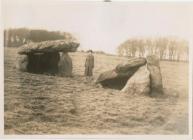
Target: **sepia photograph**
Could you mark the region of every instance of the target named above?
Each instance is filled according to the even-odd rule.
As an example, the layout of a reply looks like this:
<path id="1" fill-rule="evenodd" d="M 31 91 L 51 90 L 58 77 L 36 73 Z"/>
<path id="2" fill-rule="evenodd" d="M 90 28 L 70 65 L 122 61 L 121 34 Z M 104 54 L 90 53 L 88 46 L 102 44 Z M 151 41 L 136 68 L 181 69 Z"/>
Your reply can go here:
<path id="1" fill-rule="evenodd" d="M 140 1 L 136 2 L 128 1 L 113 1 L 109 0 L 101 1 L 77 1 L 55 0 L 2 0 L 3 13 L 4 71 L 4 135 L 70 135 L 74 134 L 95 135 L 189 135 L 189 99 L 190 63 L 190 53 L 193 37 L 193 2 L 150 2 Z"/>

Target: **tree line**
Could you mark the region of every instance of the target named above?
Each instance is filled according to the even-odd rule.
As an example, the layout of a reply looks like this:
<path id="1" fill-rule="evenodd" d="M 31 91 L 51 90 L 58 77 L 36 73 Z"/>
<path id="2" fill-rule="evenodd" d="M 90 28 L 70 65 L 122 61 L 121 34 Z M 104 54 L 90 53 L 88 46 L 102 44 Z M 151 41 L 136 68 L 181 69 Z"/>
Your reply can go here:
<path id="1" fill-rule="evenodd" d="M 50 31 L 39 29 L 33 29 L 21 28 L 17 28 L 15 29 L 8 29 L 4 30 L 4 46 L 7 47 L 18 47 L 29 42 L 38 42 L 50 40 L 68 39 L 70 39 L 74 38 L 70 33 L 64 32 L 54 31 Z"/>
<path id="2" fill-rule="evenodd" d="M 118 45 L 118 53 L 120 56 L 137 57 L 144 57 L 147 55 L 156 55 L 162 60 L 181 61 L 188 61 L 188 57 L 189 51 L 188 42 L 185 40 L 175 38 L 165 37 L 161 37 L 157 38 L 131 38 L 122 43 L 119 47 Z"/>

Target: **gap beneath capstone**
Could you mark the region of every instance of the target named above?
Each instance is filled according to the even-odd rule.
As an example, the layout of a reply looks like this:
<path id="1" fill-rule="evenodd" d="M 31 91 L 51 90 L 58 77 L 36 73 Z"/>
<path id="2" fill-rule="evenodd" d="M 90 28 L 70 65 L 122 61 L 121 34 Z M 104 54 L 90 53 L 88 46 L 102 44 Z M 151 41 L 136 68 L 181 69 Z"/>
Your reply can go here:
<path id="1" fill-rule="evenodd" d="M 40 74 L 45 73 L 54 74 L 58 73 L 58 63 L 60 59 L 60 57 L 59 52 L 49 52 L 45 53 L 38 53 L 28 54 L 28 61 L 27 70 L 28 72 Z"/>
<path id="2" fill-rule="evenodd" d="M 102 81 L 101 84 L 104 88 L 108 88 L 112 89 L 121 90 L 126 84 L 129 78 L 130 77 L 122 77 L 120 78 L 121 77 L 113 79 Z"/>

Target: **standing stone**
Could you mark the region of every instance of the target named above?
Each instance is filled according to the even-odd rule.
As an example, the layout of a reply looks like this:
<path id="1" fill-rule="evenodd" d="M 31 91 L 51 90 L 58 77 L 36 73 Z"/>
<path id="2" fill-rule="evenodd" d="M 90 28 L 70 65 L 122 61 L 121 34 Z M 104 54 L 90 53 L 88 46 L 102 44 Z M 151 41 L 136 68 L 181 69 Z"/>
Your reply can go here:
<path id="1" fill-rule="evenodd" d="M 26 55 L 19 55 L 17 58 L 16 68 L 20 70 L 21 71 L 27 71 L 28 63 L 28 56 Z"/>
<path id="2" fill-rule="evenodd" d="M 163 90 L 162 77 L 159 64 L 159 58 L 154 55 L 150 56 L 147 56 L 146 58 L 147 64 L 147 68 L 150 72 L 150 76 L 151 90 L 151 96 L 155 96 L 158 95 L 163 94 Z"/>
<path id="3" fill-rule="evenodd" d="M 58 64 L 59 71 L 59 75 L 62 76 L 72 76 L 72 60 L 70 56 L 67 54 L 69 53 L 63 52 L 60 58 L 60 60 Z"/>
<path id="4" fill-rule="evenodd" d="M 131 94 L 144 95 L 149 95 L 150 91 L 150 72 L 148 71 L 146 66 L 141 66 L 135 73 L 127 82 L 125 86 L 121 91 L 127 93 Z"/>

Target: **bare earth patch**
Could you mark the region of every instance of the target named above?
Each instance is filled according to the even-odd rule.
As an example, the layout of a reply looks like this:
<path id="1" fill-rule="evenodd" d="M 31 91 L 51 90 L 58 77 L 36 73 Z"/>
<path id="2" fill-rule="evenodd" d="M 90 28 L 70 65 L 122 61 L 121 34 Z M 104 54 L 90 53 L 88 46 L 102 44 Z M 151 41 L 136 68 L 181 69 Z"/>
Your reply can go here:
<path id="1" fill-rule="evenodd" d="M 165 96 L 161 98 L 152 98 L 144 96 L 139 96 L 127 95 L 119 92 L 118 90 L 106 89 L 92 83 L 85 82 L 84 71 L 85 54 L 77 52 L 70 54 L 73 61 L 73 71 L 74 77 L 70 78 L 55 76 L 33 74 L 17 71 L 15 67 L 16 59 L 16 49 L 10 48 L 5 48 L 5 91 L 4 95 L 5 103 L 4 107 L 5 129 L 5 134 L 188 134 L 188 63 L 174 62 L 161 62 L 161 69 L 165 94 Z M 102 72 L 114 68 L 114 66 L 121 62 L 126 60 L 126 58 L 115 56 L 110 56 L 97 54 L 95 57 L 94 79 Z"/>

